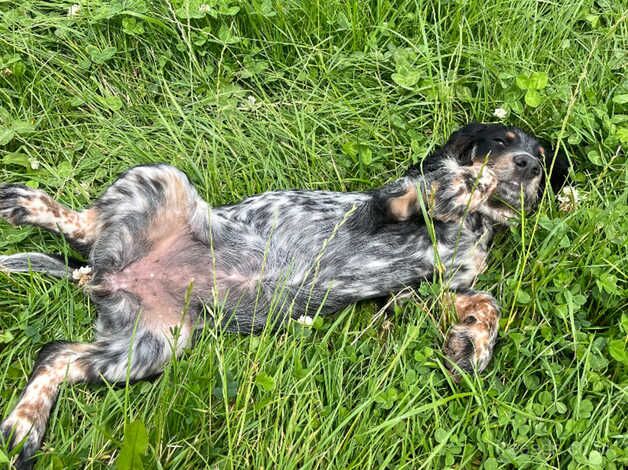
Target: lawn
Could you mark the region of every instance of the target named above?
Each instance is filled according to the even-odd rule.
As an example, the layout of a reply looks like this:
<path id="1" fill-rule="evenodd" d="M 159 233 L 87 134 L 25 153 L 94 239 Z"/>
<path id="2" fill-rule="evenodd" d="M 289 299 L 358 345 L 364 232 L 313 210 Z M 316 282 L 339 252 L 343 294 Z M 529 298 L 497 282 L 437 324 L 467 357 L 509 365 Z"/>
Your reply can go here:
<path id="1" fill-rule="evenodd" d="M 282 333 L 248 337 L 205 331 L 194 348 L 169 365 L 160 379 L 123 386 L 64 386 L 53 413 L 37 468 L 146 469 L 253 468 L 257 469 L 354 468 L 621 468 L 628 464 L 628 184 L 625 148 L 628 144 L 627 5 L 622 1 L 442 0 L 249 0 L 100 1 L 0 0 L 0 182 L 24 182 L 44 189 L 72 208 L 87 205 L 121 172 L 137 163 L 168 162 L 187 172 L 203 197 L 216 206 L 260 192 L 288 188 L 363 190 L 395 179 L 466 121 L 501 121 L 527 129 L 561 146 L 573 163 L 572 182 L 580 194 L 580 202 L 561 211 L 554 195 L 547 193 L 539 210 L 496 237 L 488 270 L 477 285 L 494 293 L 504 311 L 495 359 L 481 376 L 467 376 L 457 385 L 446 373 L 441 348 L 447 324 L 440 320 L 443 285 L 421 284 L 411 298 L 383 312 L 377 303 L 361 303 L 306 327 L 295 324 Z M 0 275 L 0 411 L 5 417 L 25 385 L 38 350 L 47 342 L 62 339 L 89 341 L 95 310 L 73 284 L 37 275 Z M 0 254 L 32 250 L 74 254 L 63 240 L 35 228 L 16 228 L 0 221 Z M 7 450 L 0 451 L 0 465 L 6 465 Z"/>

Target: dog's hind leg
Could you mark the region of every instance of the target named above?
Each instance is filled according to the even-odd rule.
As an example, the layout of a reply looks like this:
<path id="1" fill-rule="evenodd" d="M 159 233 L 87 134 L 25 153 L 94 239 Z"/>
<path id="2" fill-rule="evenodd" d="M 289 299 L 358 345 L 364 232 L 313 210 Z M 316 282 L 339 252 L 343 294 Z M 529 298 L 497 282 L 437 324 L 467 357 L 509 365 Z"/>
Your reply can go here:
<path id="1" fill-rule="evenodd" d="M 138 325 L 136 331 L 127 331 L 129 336 L 119 335 L 87 344 L 83 343 L 57 342 L 46 345 L 40 352 L 27 385 L 13 410 L 0 426 L 0 438 L 9 449 L 21 446 L 19 453 L 14 458 L 14 466 L 20 470 L 31 468 L 34 462 L 33 455 L 40 447 L 50 413 L 58 394 L 60 385 L 64 382 L 68 384 L 100 382 L 104 380 L 113 383 L 123 383 L 127 380 L 134 381 L 156 375 L 162 371 L 165 363 L 189 342 L 191 328 L 186 325 L 181 326 L 175 334 L 165 334 L 155 331 L 149 331 Z"/>

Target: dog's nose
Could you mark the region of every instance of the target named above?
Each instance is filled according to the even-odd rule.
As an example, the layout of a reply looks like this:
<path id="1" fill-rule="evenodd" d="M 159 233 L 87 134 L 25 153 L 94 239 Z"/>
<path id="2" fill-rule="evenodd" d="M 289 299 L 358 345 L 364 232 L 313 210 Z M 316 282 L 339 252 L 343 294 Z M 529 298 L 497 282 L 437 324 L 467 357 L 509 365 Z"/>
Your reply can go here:
<path id="1" fill-rule="evenodd" d="M 538 176 L 541 172 L 541 168 L 540 164 L 538 160 L 532 156 L 528 154 L 518 154 L 513 157 L 513 160 L 516 166 L 518 171 L 525 177 L 532 178 Z"/>

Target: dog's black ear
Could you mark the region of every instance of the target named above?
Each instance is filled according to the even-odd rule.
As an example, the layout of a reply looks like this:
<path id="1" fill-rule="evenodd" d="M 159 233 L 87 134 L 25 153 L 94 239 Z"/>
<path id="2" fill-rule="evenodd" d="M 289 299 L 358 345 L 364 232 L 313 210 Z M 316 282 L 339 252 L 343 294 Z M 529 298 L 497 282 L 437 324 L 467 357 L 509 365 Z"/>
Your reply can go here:
<path id="1" fill-rule="evenodd" d="M 544 163 L 546 171 L 549 175 L 549 182 L 554 193 L 557 194 L 566 182 L 567 180 L 570 166 L 570 162 L 563 151 L 559 149 L 558 152 L 554 149 L 547 145 L 546 146 L 547 151 L 545 154 Z"/>
<path id="2" fill-rule="evenodd" d="M 444 159 L 449 158 L 455 158 L 461 166 L 471 165 L 472 161 L 472 151 L 474 144 L 488 129 L 489 125 L 478 123 L 470 123 L 454 132 L 443 146 L 438 148 L 419 163 L 410 167 L 407 172 L 408 176 L 414 177 L 437 170 L 441 167 Z"/>

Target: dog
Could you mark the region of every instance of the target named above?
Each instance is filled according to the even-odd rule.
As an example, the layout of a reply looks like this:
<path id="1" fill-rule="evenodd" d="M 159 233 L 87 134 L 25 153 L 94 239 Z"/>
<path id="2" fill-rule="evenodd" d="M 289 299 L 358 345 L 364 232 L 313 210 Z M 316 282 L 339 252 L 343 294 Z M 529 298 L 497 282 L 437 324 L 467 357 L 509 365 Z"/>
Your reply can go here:
<path id="1" fill-rule="evenodd" d="M 207 326 L 249 334 L 282 327 L 290 318 L 329 314 L 357 301 L 381 297 L 434 278 L 436 271 L 455 296 L 454 305 L 459 322 L 450 329 L 443 346 L 453 371 L 482 371 L 489 363 L 497 336 L 500 310 L 491 294 L 473 290 L 474 281 L 484 269 L 491 239 L 496 231 L 523 211 L 533 210 L 549 181 L 556 192 L 567 176 L 568 162 L 539 140 L 517 128 L 494 124 L 470 124 L 453 133 L 447 142 L 396 181 L 369 192 L 277 191 L 250 197 L 237 204 L 211 207 L 201 199 L 184 173 L 168 165 L 137 166 L 120 176 L 90 207 L 76 212 L 58 203 L 42 191 L 15 184 L 0 186 L 0 216 L 12 224 L 36 226 L 58 233 L 87 257 L 89 268 L 38 252 L 0 256 L 0 270 L 7 272 L 38 271 L 61 277 L 76 277 L 98 309 L 93 343 L 55 342 L 42 347 L 24 392 L 0 428 L 6 447 L 20 447 L 13 461 L 18 469 L 30 468 L 44 435 L 49 415 L 61 384 L 134 381 L 159 374 L 169 359 L 191 344 L 194 331 Z"/>

